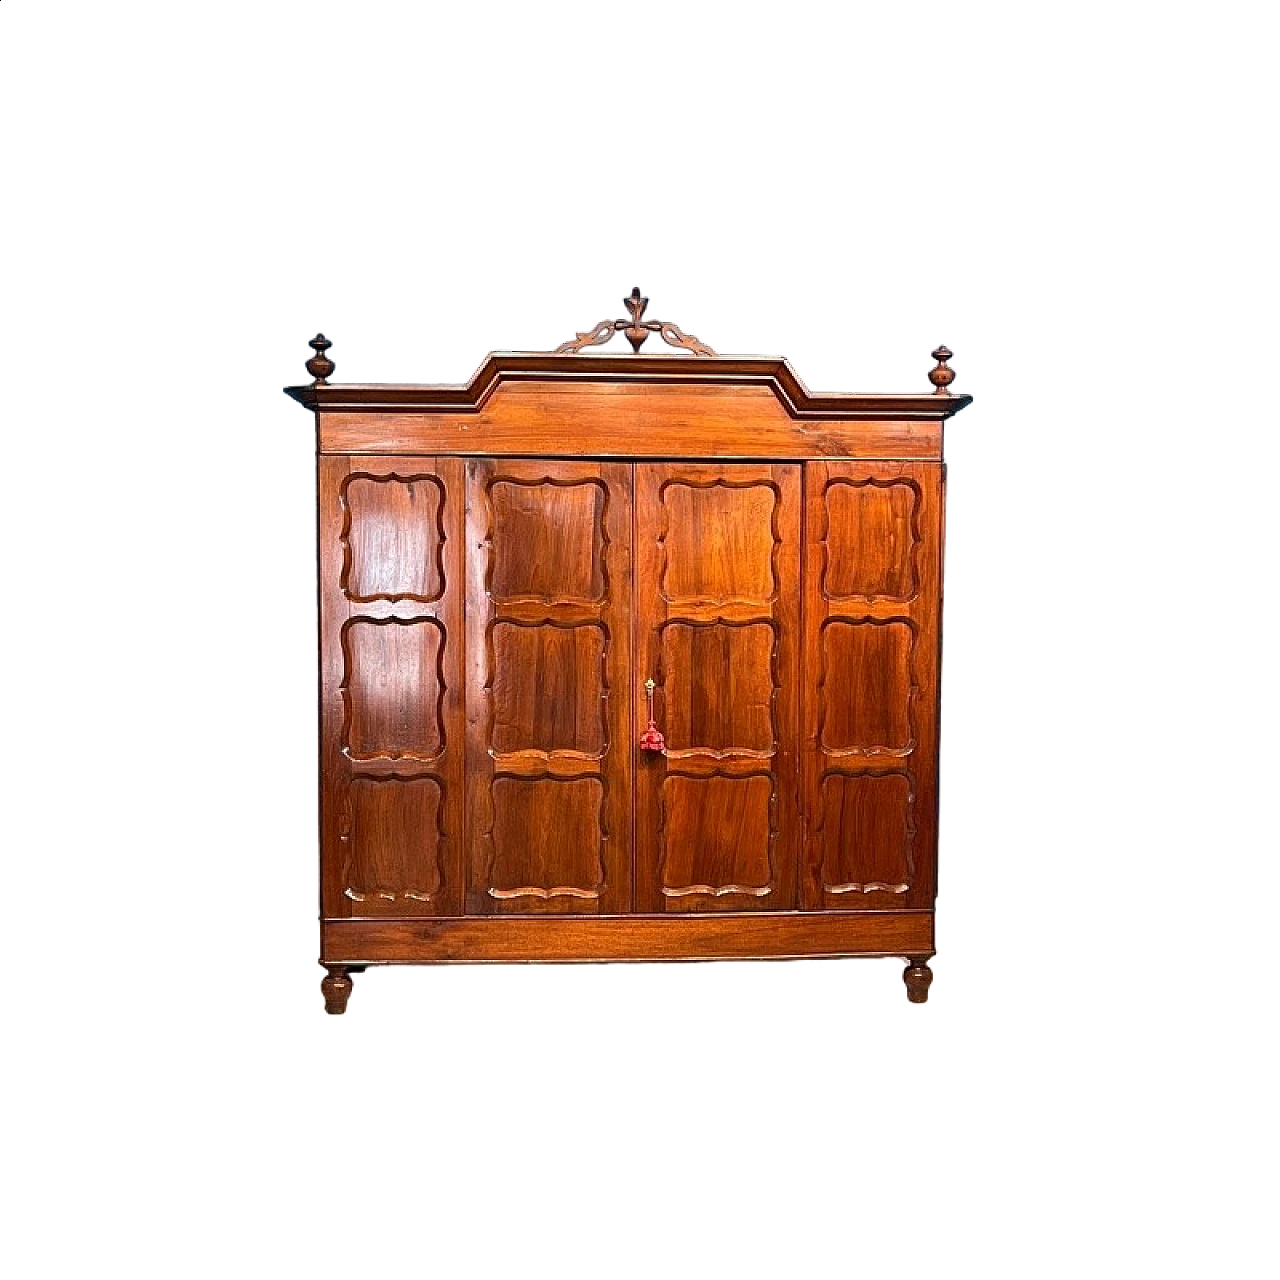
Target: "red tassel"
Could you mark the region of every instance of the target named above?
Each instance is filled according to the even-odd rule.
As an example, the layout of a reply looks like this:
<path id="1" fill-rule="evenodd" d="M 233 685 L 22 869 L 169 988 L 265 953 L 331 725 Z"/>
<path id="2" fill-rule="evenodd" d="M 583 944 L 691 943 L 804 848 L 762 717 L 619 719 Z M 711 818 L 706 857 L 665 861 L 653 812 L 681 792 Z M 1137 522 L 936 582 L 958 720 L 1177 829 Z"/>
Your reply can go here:
<path id="1" fill-rule="evenodd" d="M 665 752 L 665 740 L 654 719 L 654 691 L 656 687 L 654 680 L 651 678 L 645 681 L 645 687 L 648 717 L 648 723 L 639 743 L 641 749 L 654 752 Z"/>

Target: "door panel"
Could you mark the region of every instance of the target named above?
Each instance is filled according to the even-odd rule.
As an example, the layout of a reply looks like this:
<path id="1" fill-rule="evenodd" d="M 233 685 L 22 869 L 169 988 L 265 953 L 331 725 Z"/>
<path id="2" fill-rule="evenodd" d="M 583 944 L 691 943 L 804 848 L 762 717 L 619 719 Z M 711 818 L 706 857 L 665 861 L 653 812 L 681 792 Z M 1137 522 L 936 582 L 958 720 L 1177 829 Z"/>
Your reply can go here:
<path id="1" fill-rule="evenodd" d="M 800 472 L 795 465 L 636 464 L 636 652 L 631 695 L 643 709 L 646 678 L 654 679 L 654 717 L 667 742 L 663 754 L 634 749 L 644 724 L 638 715 L 629 734 L 636 756 L 636 910 L 651 912 L 778 910 L 794 907 L 800 839 L 798 812 Z"/>
<path id="2" fill-rule="evenodd" d="M 322 908 L 326 918 L 506 914 L 667 912 L 928 907 L 935 891 L 937 717 L 942 474 L 940 463 L 813 462 L 800 466 L 509 461 L 400 456 L 320 458 L 322 725 Z M 648 676 L 666 753 L 639 751 Z M 804 550 L 803 630 L 800 603 L 801 525 Z"/>
<path id="3" fill-rule="evenodd" d="M 321 663 L 321 777 L 322 913 L 327 918 L 455 916 L 462 906 L 465 731 L 462 694 L 463 468 L 457 459 L 426 457 L 324 457 L 319 460 Z"/>
<path id="4" fill-rule="evenodd" d="M 544 461 L 477 460 L 467 463 L 468 598 L 467 602 L 468 868 L 467 911 L 474 914 L 607 913 L 625 911 L 631 906 L 631 597 L 632 469 L 628 464 Z"/>
<path id="5" fill-rule="evenodd" d="M 807 830 L 802 906 L 809 909 L 874 910 L 932 906 L 936 867 L 939 619 L 942 500 L 940 463 L 817 462 L 804 465 L 805 523 L 804 639 L 806 678 L 804 705 L 804 806 Z"/>
<path id="6" fill-rule="evenodd" d="M 727 754 L 768 759 L 774 754 L 773 691 L 778 682 L 774 659 L 776 632 L 770 622 L 691 622 L 669 619 L 659 630 L 658 668 L 665 674 L 662 684 L 664 714 L 663 727 L 670 756 L 677 759 L 688 754 L 719 756 Z M 708 672 L 732 672 L 734 681 L 708 681 L 702 676 Z"/>

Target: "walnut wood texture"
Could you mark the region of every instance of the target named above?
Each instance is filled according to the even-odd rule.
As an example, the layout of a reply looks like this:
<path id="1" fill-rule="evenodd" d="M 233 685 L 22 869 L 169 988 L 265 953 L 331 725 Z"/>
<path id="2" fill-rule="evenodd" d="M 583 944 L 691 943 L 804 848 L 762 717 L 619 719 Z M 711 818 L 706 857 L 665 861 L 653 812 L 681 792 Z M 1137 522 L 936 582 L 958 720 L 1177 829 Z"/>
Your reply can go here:
<path id="1" fill-rule="evenodd" d="M 594 356 L 494 353 L 467 384 L 460 386 L 323 385 L 287 388 L 289 395 L 317 411 L 320 452 L 530 456 L 550 454 L 604 457 L 773 458 L 842 457 L 941 458 L 942 422 L 970 402 L 970 396 L 810 394 L 784 359 L 760 357 Z"/>
<path id="2" fill-rule="evenodd" d="M 614 463 L 483 461 L 467 463 L 468 607 L 467 611 L 468 807 L 469 878 L 466 905 L 469 914 L 608 913 L 629 910 L 631 903 L 631 709 L 632 481 L 630 465 Z"/>
<path id="3" fill-rule="evenodd" d="M 417 412 L 468 413 L 485 405 L 501 385 L 530 380 L 559 385 L 682 385 L 688 387 L 767 386 L 796 419 L 856 419 L 880 421 L 907 419 L 941 421 L 967 406 L 973 398 L 967 395 L 811 393 L 785 359 L 765 356 L 719 356 L 703 359 L 674 356 L 603 355 L 586 357 L 526 352 L 493 352 L 466 384 L 369 384 L 307 385 L 284 388 L 286 393 L 307 407 L 323 412 Z"/>
<path id="4" fill-rule="evenodd" d="M 768 385 L 694 387 L 672 384 L 505 382 L 485 405 L 471 413 L 396 411 L 322 411 L 318 421 L 323 452 L 384 454 L 438 452 L 472 456 L 531 456 L 554 450 L 565 455 L 606 457 L 765 458 L 839 457 L 938 458 L 941 451 L 941 420 L 796 420 Z"/>
<path id="5" fill-rule="evenodd" d="M 912 956 L 933 952 L 934 923 L 932 911 L 896 911 L 879 913 L 764 913 L 655 916 L 466 918 L 451 920 L 332 921 L 323 923 L 322 948 L 325 963 L 393 963 L 671 960 L 788 958 L 865 955 Z"/>
<path id="6" fill-rule="evenodd" d="M 872 910 L 931 906 L 936 888 L 938 693 L 942 471 L 939 463 L 813 462 L 805 464 L 804 678 L 804 808 L 807 842 L 801 904 L 807 909 Z"/>
<path id="7" fill-rule="evenodd" d="M 929 988 L 933 980 L 933 975 L 928 963 L 929 956 L 910 956 L 903 976 L 907 989 L 908 998 L 911 1003 L 923 1003 L 927 1001 Z"/>
<path id="8" fill-rule="evenodd" d="M 927 999 L 936 883 L 938 708 L 945 419 L 964 406 L 940 347 L 931 396 L 813 396 L 781 359 L 674 356 L 493 355 L 466 387 L 328 386 L 333 363 L 316 347 L 319 384 L 289 391 L 317 412 L 321 663 L 321 901 L 325 1007 L 341 1013 L 361 965 L 399 962 L 688 959 L 886 954 L 906 956 L 909 999 Z M 651 677 L 664 753 L 641 751 L 645 678 Z"/>
<path id="9" fill-rule="evenodd" d="M 799 466 L 664 463 L 636 465 L 636 665 L 632 686 L 638 707 L 644 679 L 655 679 L 655 720 L 666 741 L 665 753 L 642 752 L 636 766 L 636 907 L 647 912 L 776 911 L 794 907 L 800 838 L 798 815 L 800 476 Z"/>
<path id="10" fill-rule="evenodd" d="M 321 654 L 321 796 L 322 912 L 327 918 L 457 914 L 462 907 L 465 728 L 463 713 L 463 462 L 454 458 L 322 457 L 319 464 L 319 538 Z"/>
<path id="11" fill-rule="evenodd" d="M 341 1015 L 345 1013 L 353 985 L 350 975 L 351 970 L 339 965 L 326 966 L 326 974 L 321 983 L 321 988 L 325 1003 L 326 1014 Z"/>
<path id="12" fill-rule="evenodd" d="M 650 299 L 642 296 L 639 288 L 635 287 L 623 302 L 630 315 L 628 319 L 605 320 L 598 323 L 590 330 L 578 333 L 574 339 L 563 343 L 555 349 L 554 354 L 579 352 L 585 348 L 605 343 L 617 332 L 622 332 L 632 347 L 634 353 L 638 353 L 650 334 L 657 333 L 671 346 L 683 348 L 700 357 L 715 357 L 715 351 L 694 336 L 683 332 L 678 326 L 668 321 L 642 320 Z"/>

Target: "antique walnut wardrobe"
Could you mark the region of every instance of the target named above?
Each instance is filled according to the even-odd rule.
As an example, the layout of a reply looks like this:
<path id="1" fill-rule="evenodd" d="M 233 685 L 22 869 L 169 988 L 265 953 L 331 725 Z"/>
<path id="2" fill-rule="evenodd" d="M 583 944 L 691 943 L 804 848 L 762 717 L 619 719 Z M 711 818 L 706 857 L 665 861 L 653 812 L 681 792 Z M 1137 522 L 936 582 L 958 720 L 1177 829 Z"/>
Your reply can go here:
<path id="1" fill-rule="evenodd" d="M 334 385 L 326 339 L 312 340 L 311 384 L 286 390 L 317 415 L 320 594 L 321 958 L 326 1009 L 343 1013 L 356 971 L 385 963 L 903 956 L 910 1000 L 926 1000 L 934 951 L 944 420 L 971 401 L 951 393 L 950 351 L 935 350 L 931 394 L 812 395 L 782 358 L 722 357 L 672 323 L 647 320 L 638 289 L 626 301 L 629 318 L 604 322 L 549 354 L 493 353 L 466 386 Z M 620 331 L 632 354 L 582 354 Z M 640 354 L 655 332 L 679 353 Z"/>

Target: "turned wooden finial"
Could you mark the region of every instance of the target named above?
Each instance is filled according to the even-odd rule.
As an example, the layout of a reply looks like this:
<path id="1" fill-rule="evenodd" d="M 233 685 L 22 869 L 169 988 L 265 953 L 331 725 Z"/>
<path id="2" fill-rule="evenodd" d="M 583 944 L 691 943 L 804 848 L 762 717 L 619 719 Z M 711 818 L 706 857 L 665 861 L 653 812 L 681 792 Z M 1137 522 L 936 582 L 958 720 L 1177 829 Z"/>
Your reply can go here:
<path id="1" fill-rule="evenodd" d="M 634 287 L 630 295 L 623 300 L 631 319 L 603 320 L 590 330 L 578 333 L 575 339 L 562 344 L 555 349 L 555 354 L 571 354 L 580 352 L 583 348 L 607 343 L 615 332 L 623 332 L 637 355 L 650 333 L 657 333 L 669 345 L 690 351 L 696 356 L 713 357 L 716 353 L 693 335 L 687 334 L 672 322 L 642 319 L 650 299 L 642 296 L 638 287 Z"/>
<path id="2" fill-rule="evenodd" d="M 947 362 L 954 354 L 943 344 L 931 353 L 932 357 L 938 362 L 936 367 L 929 372 L 929 378 L 935 387 L 934 395 L 948 396 L 952 394 L 948 389 L 955 377 L 955 371 L 948 367 Z"/>
<path id="3" fill-rule="evenodd" d="M 327 379 L 334 371 L 336 366 L 325 354 L 332 345 L 321 332 L 307 344 L 317 353 L 306 362 L 306 369 L 313 376 L 315 386 L 327 385 Z"/>

